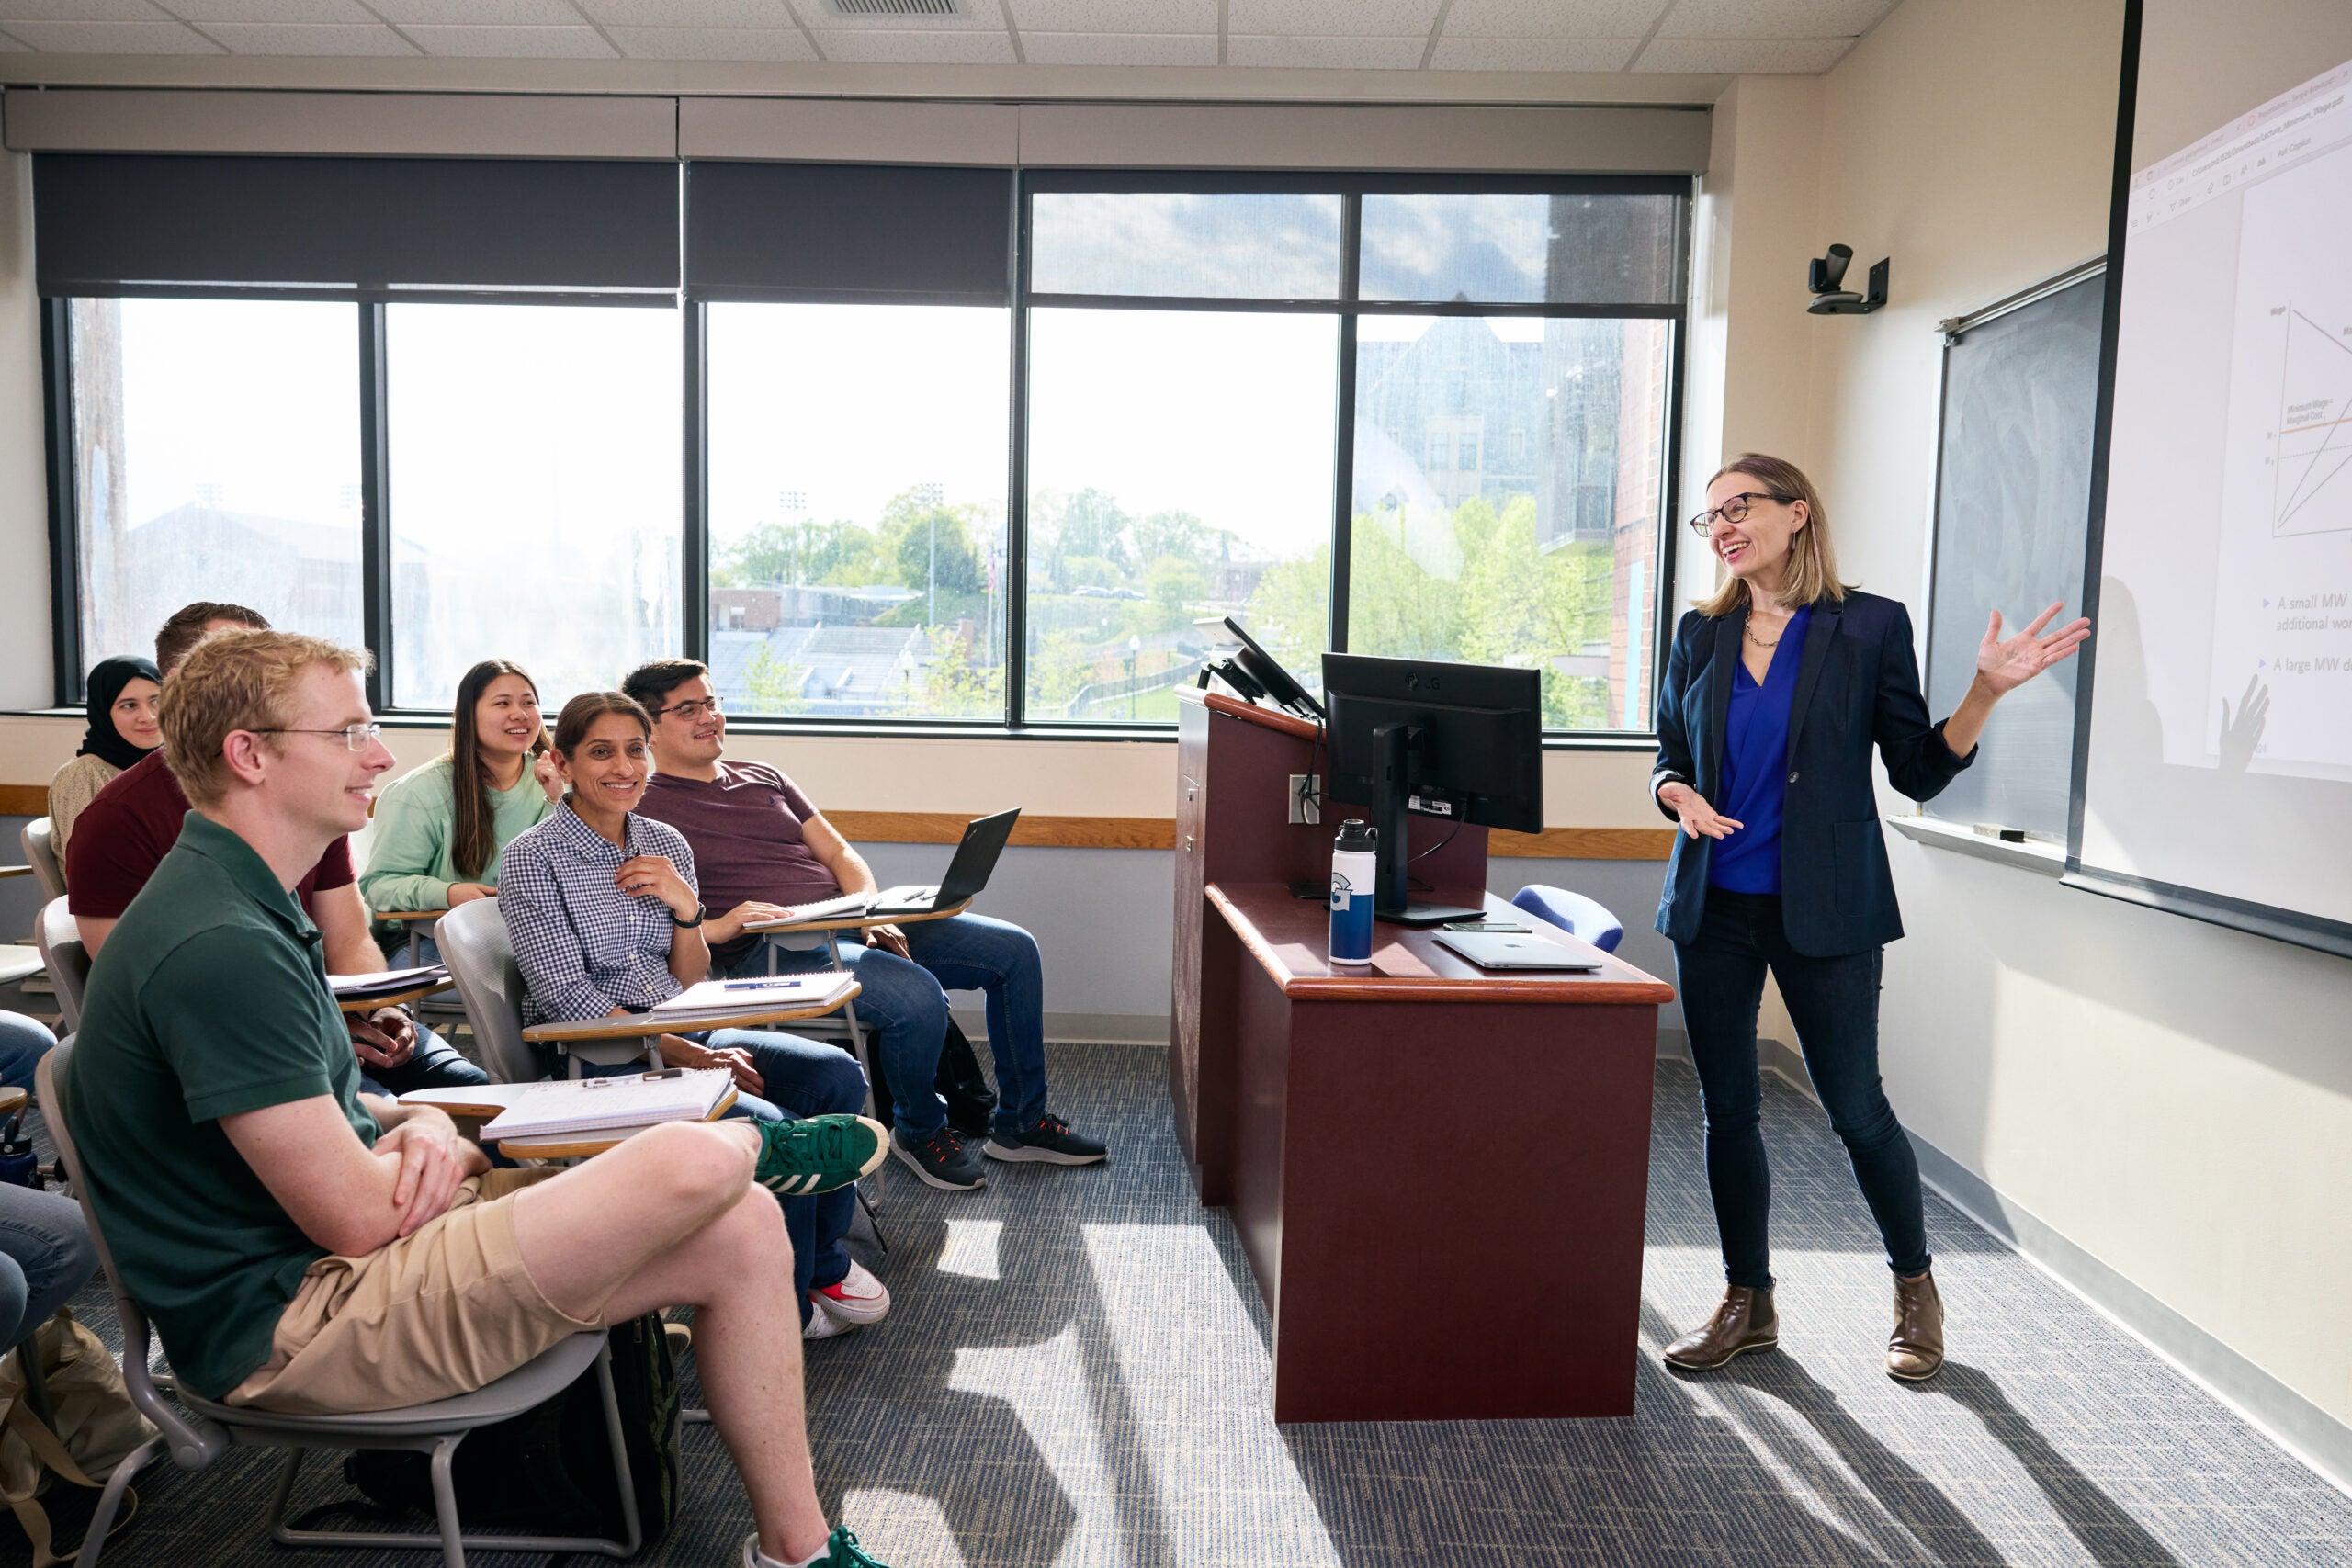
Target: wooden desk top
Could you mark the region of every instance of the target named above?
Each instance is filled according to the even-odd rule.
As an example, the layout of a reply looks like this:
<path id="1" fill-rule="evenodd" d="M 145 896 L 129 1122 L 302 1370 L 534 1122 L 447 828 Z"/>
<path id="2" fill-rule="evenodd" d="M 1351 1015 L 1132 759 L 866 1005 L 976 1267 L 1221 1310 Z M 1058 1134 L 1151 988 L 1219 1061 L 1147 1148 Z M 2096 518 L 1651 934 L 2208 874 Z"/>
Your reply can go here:
<path id="1" fill-rule="evenodd" d="M 951 918 L 967 910 L 971 900 L 967 899 L 949 907 L 914 913 L 872 915 L 777 924 L 752 922 L 745 924 L 744 932 L 766 938 L 852 930 L 861 931 L 876 926 L 912 924 Z"/>
<path id="2" fill-rule="evenodd" d="M 1329 910 L 1323 904 L 1295 898 L 1283 883 L 1222 884 L 1208 885 L 1205 896 L 1285 995 L 1294 1000 L 1614 1005 L 1670 1003 L 1676 998 L 1672 987 L 1531 916 L 1494 895 L 1472 889 L 1438 888 L 1431 897 L 1467 906 L 1483 902 L 1488 919 L 1510 920 L 1602 966 L 1593 973 L 1496 972 L 1482 969 L 1435 943 L 1438 931 L 1375 923 L 1371 964 L 1336 967 L 1328 962 Z"/>
<path id="3" fill-rule="evenodd" d="M 709 1029 L 762 1027 L 771 1024 L 823 1016 L 838 1010 L 860 995 L 863 988 L 854 982 L 844 993 L 823 1004 L 784 1008 L 749 1004 L 732 1007 L 683 1009 L 533 1026 L 522 1031 L 526 1042 L 550 1043 L 645 1038 L 665 1033 L 687 1033 Z"/>
<path id="4" fill-rule="evenodd" d="M 1202 691 L 1196 688 L 1178 688 L 1177 700 L 1198 702 L 1212 713 L 1220 714 L 1305 739 L 1317 739 L 1321 732 L 1312 720 L 1284 711 L 1261 705 L 1217 690 Z"/>

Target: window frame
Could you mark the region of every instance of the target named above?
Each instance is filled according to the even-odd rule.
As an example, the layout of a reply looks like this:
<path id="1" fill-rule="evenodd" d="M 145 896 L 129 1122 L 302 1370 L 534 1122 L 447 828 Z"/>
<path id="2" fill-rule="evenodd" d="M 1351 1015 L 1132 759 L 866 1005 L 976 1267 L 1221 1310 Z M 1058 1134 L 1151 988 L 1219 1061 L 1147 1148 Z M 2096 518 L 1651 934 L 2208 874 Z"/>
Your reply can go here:
<path id="1" fill-rule="evenodd" d="M 1679 511 L 1695 176 L 1492 174 L 1467 172 L 1298 173 L 1022 168 L 1010 183 L 1009 303 L 1004 705 L 999 720 L 751 715 L 732 721 L 744 733 L 964 735 L 1073 740 L 1173 740 L 1172 723 L 1115 724 L 1033 717 L 1026 713 L 1030 328 L 1033 308 L 1334 313 L 1340 318 L 1329 598 L 1329 647 L 1346 651 L 1359 322 L 1367 314 L 1659 320 L 1668 322 L 1658 536 L 1645 643 L 1650 728 L 1544 731 L 1546 750 L 1647 750 L 1655 745 L 1655 694 L 1671 635 L 1679 542 L 1669 522 Z M 1678 270 L 1684 295 L 1677 303 L 1587 304 L 1360 299 L 1363 197 L 1370 194 L 1655 194 L 1680 199 Z M 1333 194 L 1341 197 L 1340 280 L 1332 299 L 1295 299 L 1032 293 L 1030 274 L 1033 198 L 1038 193 Z M 680 412 L 683 459 L 680 479 L 681 653 L 707 662 L 710 650 L 708 302 L 676 290 L 402 288 L 360 292 L 280 287 L 233 288 L 165 285 L 121 291 L 138 297 L 331 299 L 353 305 L 360 344 L 362 623 L 375 659 L 368 691 L 377 712 L 401 728 L 446 725 L 447 709 L 393 707 L 393 591 L 385 305 L 393 301 L 676 308 L 683 337 Z M 74 415 L 70 296 L 40 299 L 51 581 L 51 643 L 56 707 L 80 706 L 85 672 Z M 968 304 L 967 299 L 896 294 L 854 302 Z"/>

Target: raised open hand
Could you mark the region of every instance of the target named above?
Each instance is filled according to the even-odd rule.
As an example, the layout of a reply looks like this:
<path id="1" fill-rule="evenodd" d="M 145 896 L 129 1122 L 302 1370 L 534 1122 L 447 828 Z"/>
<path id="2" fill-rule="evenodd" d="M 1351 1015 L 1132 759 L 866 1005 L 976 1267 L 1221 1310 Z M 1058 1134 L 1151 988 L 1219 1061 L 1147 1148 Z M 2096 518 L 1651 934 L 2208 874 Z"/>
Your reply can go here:
<path id="1" fill-rule="evenodd" d="M 2002 640 L 2003 619 L 1998 609 L 1994 610 L 1977 654 L 1978 682 L 1995 696 L 2002 695 L 2071 655 L 2089 635 L 2091 624 L 2087 618 L 2078 618 L 2044 636 L 2044 629 L 2063 606 L 2062 602 L 2049 606 L 2015 637 Z"/>
<path id="2" fill-rule="evenodd" d="M 2269 698 L 2267 688 L 2256 674 L 2251 677 L 2233 714 L 2227 698 L 2221 699 L 2222 722 L 2218 743 L 2219 766 L 2222 772 L 2244 773 L 2257 751 L 2266 725 Z"/>

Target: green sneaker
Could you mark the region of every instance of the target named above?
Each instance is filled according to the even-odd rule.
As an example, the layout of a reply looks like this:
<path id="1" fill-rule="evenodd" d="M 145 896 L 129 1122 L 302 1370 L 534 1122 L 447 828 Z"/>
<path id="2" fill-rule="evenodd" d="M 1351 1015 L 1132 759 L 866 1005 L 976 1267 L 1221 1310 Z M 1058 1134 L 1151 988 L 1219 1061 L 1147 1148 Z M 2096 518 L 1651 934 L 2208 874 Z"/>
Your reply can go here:
<path id="1" fill-rule="evenodd" d="M 816 1561 L 815 1568 L 888 1568 L 860 1548 L 854 1535 L 844 1527 L 837 1527 L 828 1538 L 826 1554 Z M 755 1530 L 743 1543 L 743 1568 L 785 1568 L 776 1561 L 759 1552 L 757 1534 Z"/>
<path id="2" fill-rule="evenodd" d="M 854 1114 L 828 1114 L 798 1120 L 756 1122 L 763 1142 L 755 1170 L 755 1181 L 783 1197 L 813 1195 L 845 1188 L 878 1166 L 888 1153 L 888 1132 L 881 1124 Z"/>

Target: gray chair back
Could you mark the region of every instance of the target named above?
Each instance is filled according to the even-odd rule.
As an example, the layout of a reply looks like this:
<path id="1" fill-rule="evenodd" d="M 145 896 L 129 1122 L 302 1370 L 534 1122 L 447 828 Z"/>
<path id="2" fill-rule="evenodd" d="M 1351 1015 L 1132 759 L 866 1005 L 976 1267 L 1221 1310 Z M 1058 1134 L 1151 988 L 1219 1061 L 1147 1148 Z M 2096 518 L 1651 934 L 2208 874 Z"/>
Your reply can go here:
<path id="1" fill-rule="evenodd" d="M 20 831 L 20 843 L 27 861 L 33 868 L 48 899 L 62 898 L 66 892 L 63 871 L 55 847 L 51 818 L 44 816 L 30 820 Z"/>
<path id="2" fill-rule="evenodd" d="M 71 1179 L 73 1190 L 106 1277 L 123 1331 L 122 1371 L 133 1404 L 158 1428 L 176 1463 L 188 1470 L 200 1469 L 232 1446 L 229 1432 L 203 1416 L 190 1417 L 158 1392 L 149 1368 L 150 1332 L 142 1312 L 128 1292 L 110 1251 L 72 1132 L 70 1100 L 64 1093 L 66 1069 L 76 1045 L 71 1033 L 42 1056 L 36 1068 L 36 1081 L 45 1122 Z"/>
<path id="3" fill-rule="evenodd" d="M 35 921 L 35 942 L 52 984 L 61 1014 L 61 1032 L 71 1033 L 79 1028 L 91 961 L 64 897 L 60 895 L 45 905 Z"/>
<path id="4" fill-rule="evenodd" d="M 500 1082 L 529 1082 L 545 1076 L 543 1065 L 522 1039 L 522 1008 L 527 990 L 516 963 L 509 932 L 495 897 L 461 904 L 437 921 L 435 942 L 456 986 L 481 1051 L 485 1069 Z"/>

